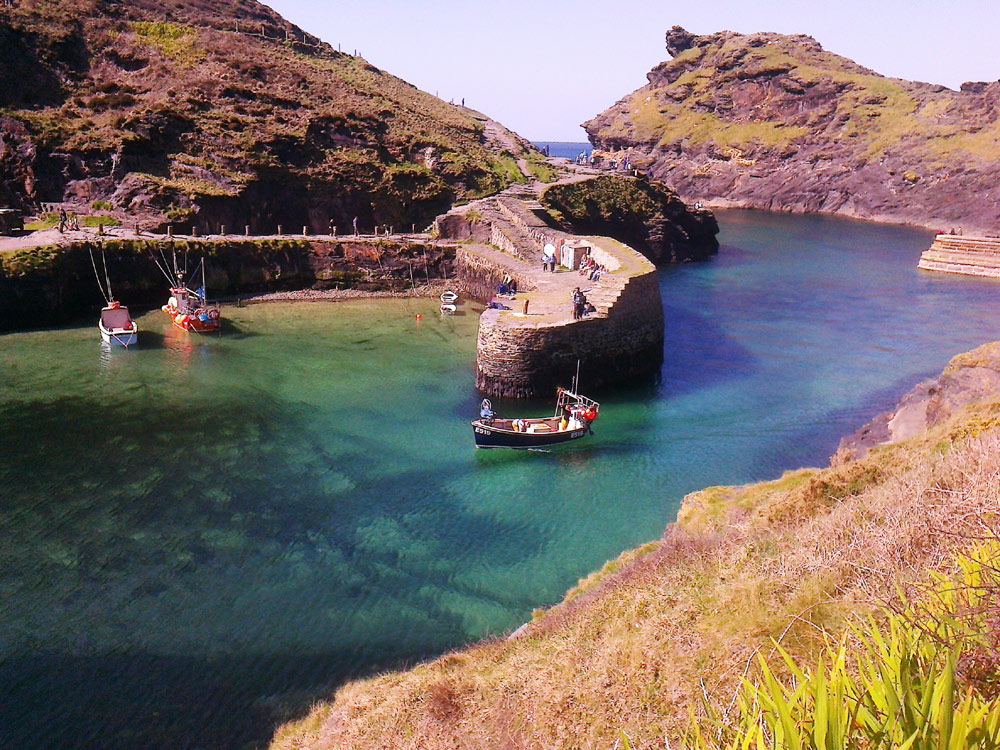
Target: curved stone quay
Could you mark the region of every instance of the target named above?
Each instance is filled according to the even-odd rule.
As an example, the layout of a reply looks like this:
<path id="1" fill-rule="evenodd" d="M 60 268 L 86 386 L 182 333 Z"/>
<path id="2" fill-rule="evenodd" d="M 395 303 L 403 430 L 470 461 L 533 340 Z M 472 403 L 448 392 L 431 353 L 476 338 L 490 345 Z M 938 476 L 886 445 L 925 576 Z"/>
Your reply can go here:
<path id="1" fill-rule="evenodd" d="M 477 389 L 492 397 L 526 398 L 551 396 L 557 386 L 570 386 L 579 361 L 583 390 L 630 382 L 655 375 L 662 363 L 664 322 L 656 268 L 644 255 L 609 237 L 572 235 L 554 228 L 542 218 L 542 208 L 531 188 L 520 187 L 465 206 L 437 220 L 440 235 L 465 241 L 458 246 L 456 264 L 459 277 L 468 293 L 484 302 L 490 300 L 499 282 L 508 274 L 517 281 L 518 293 L 514 300 L 501 300 L 509 309 L 488 309 L 481 315 L 477 346 Z M 556 244 L 569 242 L 579 253 L 586 249 L 607 271 L 597 282 L 561 265 L 556 272 L 542 270 L 542 248 L 547 241 Z M 578 320 L 573 320 L 572 292 L 578 286 L 596 310 Z"/>

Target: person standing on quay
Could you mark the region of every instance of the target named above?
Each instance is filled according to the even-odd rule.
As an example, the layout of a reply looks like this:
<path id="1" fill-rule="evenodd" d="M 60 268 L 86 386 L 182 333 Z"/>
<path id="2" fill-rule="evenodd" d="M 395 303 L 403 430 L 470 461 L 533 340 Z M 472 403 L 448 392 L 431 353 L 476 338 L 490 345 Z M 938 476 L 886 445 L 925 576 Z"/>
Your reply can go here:
<path id="1" fill-rule="evenodd" d="M 356 215 L 353 220 L 353 227 L 354 235 L 357 236 L 359 235 L 358 228 L 358 218 Z"/>
<path id="2" fill-rule="evenodd" d="M 583 310 L 584 296 L 579 287 L 576 287 L 572 293 L 573 313 L 573 319 L 578 320 L 582 318 L 583 314 Z"/>

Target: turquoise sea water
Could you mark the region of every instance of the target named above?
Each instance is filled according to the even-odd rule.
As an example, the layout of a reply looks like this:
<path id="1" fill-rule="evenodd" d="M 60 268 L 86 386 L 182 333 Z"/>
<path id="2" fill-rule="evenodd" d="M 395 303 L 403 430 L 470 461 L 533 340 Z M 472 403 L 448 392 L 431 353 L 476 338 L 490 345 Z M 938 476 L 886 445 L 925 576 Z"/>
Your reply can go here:
<path id="1" fill-rule="evenodd" d="M 931 238 L 927 232 L 824 218 L 725 212 L 719 258 L 661 271 L 667 333 L 661 379 L 606 395 L 594 437 L 548 454 L 474 450 L 469 425 L 480 400 L 473 388 L 477 307 L 466 303 L 458 316 L 441 319 L 432 300 L 266 305 L 226 310 L 227 330 L 222 337 L 198 337 L 175 330 L 159 311 L 141 316 L 142 348 L 105 353 L 93 326 L 0 336 L 0 420 L 3 430 L 0 469 L 0 747 L 239 748 L 266 745 L 276 722 L 332 691 L 340 681 L 514 628 L 606 560 L 663 532 L 686 492 L 708 485 L 771 478 L 794 466 L 824 463 L 840 439 L 959 352 L 1000 336 L 1000 283 L 920 273 L 914 265 Z M 540 403 L 499 408 L 536 413 L 552 407 Z"/>

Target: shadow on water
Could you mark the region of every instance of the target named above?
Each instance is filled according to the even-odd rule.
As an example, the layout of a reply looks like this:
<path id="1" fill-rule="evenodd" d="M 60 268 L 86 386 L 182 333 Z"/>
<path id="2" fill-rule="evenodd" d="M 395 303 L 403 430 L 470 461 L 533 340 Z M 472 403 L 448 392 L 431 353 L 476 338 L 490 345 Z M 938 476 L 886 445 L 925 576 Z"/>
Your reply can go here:
<path id="1" fill-rule="evenodd" d="M 796 422 L 796 428 L 790 431 L 785 439 L 777 441 L 762 452 L 760 464 L 764 466 L 782 465 L 789 466 L 827 466 L 829 461 L 816 461 L 817 448 L 830 458 L 836 451 L 842 438 L 848 437 L 878 415 L 891 409 L 916 385 L 939 372 L 927 371 L 919 374 L 902 378 L 892 385 L 867 393 L 860 394 L 860 400 L 848 407 L 829 411 L 806 423 Z M 754 480 L 759 481 L 777 478 L 773 476 L 761 476 Z"/>
<path id="2" fill-rule="evenodd" d="M 703 316 L 683 308 L 665 304 L 664 362 L 661 371 L 661 382 L 667 396 L 678 395 L 710 387 L 724 381 L 748 377 L 754 373 L 756 366 L 755 359 L 751 352 L 727 334 L 723 328 Z"/>
<path id="3" fill-rule="evenodd" d="M 3 748 L 132 750 L 145 748 L 248 750 L 267 747 L 278 724 L 304 716 L 318 698 L 328 697 L 346 680 L 364 677 L 383 670 L 401 668 L 428 653 L 406 652 L 393 642 L 355 650 L 276 654 L 260 657 L 231 657 L 203 658 L 144 654 L 112 653 L 81 657 L 46 653 L 6 660 L 0 666 L 0 723 L 5 728 L 0 743 Z M 156 697 L 147 703 L 136 699 L 144 694 Z"/>
<path id="4" fill-rule="evenodd" d="M 4 545 L 0 552 L 5 590 L 18 592 L 0 612 L 0 720 L 10 747 L 237 748 L 265 746 L 278 722 L 299 714 L 347 678 L 442 652 L 476 637 L 451 601 L 456 597 L 488 607 L 527 611 L 534 602 L 454 578 L 455 562 L 472 546 L 486 546 L 491 564 L 511 565 L 545 541 L 539 531 L 470 510 L 430 465 L 386 473 L 382 445 L 352 433 L 347 450 L 330 448 L 329 435 L 301 430 L 301 405 L 273 398 L 255 404 L 237 394 L 209 403 L 132 406 L 83 398 L 8 403 L 0 412 L 3 420 L 36 439 L 16 442 L 0 468 L 0 483 L 15 490 L 0 511 Z M 191 441 L 192 436 L 211 434 L 213 441 Z M 143 457 L 157 453 L 155 469 Z M 59 449 L 64 442 L 78 447 L 72 452 Z"/>

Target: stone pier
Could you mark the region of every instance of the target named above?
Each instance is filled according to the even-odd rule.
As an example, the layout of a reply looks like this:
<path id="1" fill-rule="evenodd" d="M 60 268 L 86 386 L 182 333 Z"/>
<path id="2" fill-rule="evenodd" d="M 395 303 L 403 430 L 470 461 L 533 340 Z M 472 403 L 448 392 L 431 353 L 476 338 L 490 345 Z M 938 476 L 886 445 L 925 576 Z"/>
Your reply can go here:
<path id="1" fill-rule="evenodd" d="M 925 270 L 986 277 L 1000 278 L 1000 237 L 979 237 L 938 234 L 930 248 L 921 255 L 918 267 Z"/>
<path id="2" fill-rule="evenodd" d="M 502 301 L 510 310 L 488 309 L 481 315 L 477 346 L 477 389 L 490 396 L 516 398 L 550 397 L 558 386 L 570 387 L 579 360 L 583 391 L 655 376 L 662 362 L 664 321 L 656 268 L 649 260 L 625 244 L 607 237 L 571 235 L 545 223 L 535 196 L 522 187 L 467 206 L 438 222 L 454 238 L 466 240 L 458 248 L 455 268 L 466 292 L 486 302 L 493 296 L 497 283 L 509 274 L 519 283 L 516 299 Z M 541 270 L 542 248 L 547 241 L 557 245 L 560 240 L 586 244 L 594 258 L 609 270 L 597 282 L 562 266 L 555 273 Z M 573 320 L 571 299 L 574 288 L 579 286 L 596 310 L 580 320 Z"/>

